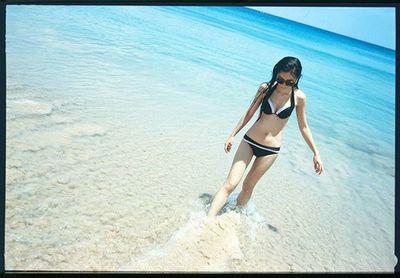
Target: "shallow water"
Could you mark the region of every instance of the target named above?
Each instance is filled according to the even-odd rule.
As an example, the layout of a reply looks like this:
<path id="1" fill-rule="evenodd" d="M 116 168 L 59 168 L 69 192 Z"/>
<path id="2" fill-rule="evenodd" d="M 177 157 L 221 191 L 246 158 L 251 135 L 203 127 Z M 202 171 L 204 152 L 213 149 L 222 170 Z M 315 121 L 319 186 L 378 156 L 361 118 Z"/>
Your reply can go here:
<path id="1" fill-rule="evenodd" d="M 370 45 L 239 7 L 178 7 L 28 6 L 7 6 L 6 44 L 7 70 L 6 198 L 6 270 L 19 270 L 242 271 L 346 272 L 351 271 L 392 271 L 396 262 L 394 255 L 394 51 Z M 241 138 L 254 120 L 237 135 L 232 152 L 226 156 L 223 150 L 224 141 L 252 100 L 259 84 L 270 79 L 271 68 L 281 58 L 289 54 L 300 58 L 304 71 L 300 86 L 307 96 L 307 118 L 326 169 L 322 176 L 315 176 L 312 166 L 312 155 L 298 131 L 294 113 L 286 128 L 280 155 L 274 164 L 258 183 L 246 211 L 240 212 L 228 210 L 219 216 L 217 225 L 205 225 L 207 203 L 224 181 Z M 229 197 L 232 205 L 241 186 Z"/>

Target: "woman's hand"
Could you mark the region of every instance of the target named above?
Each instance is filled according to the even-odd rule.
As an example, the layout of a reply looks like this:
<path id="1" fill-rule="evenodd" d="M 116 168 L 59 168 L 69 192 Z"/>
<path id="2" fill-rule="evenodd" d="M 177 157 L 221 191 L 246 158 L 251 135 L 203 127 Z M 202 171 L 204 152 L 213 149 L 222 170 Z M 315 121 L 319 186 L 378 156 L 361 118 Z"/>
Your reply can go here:
<path id="1" fill-rule="evenodd" d="M 319 156 L 319 154 L 315 154 L 313 158 L 314 168 L 316 173 L 319 175 L 322 173 L 323 169 L 323 164 Z"/>
<path id="2" fill-rule="evenodd" d="M 229 152 L 231 149 L 233 144 L 234 136 L 230 136 L 225 143 L 224 147 L 225 153 Z"/>

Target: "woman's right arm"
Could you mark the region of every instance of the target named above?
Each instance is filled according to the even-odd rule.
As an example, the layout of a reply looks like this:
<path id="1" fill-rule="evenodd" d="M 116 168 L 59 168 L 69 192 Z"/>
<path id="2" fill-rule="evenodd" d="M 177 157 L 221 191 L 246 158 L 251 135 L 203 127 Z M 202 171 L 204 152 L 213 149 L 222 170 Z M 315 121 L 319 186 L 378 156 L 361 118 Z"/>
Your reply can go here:
<path id="1" fill-rule="evenodd" d="M 250 120 L 259 107 L 263 99 L 268 88 L 268 84 L 265 82 L 261 84 L 260 85 L 254 99 L 244 115 L 242 116 L 230 135 L 229 135 L 228 139 L 225 144 L 225 152 L 229 152 L 232 146 L 233 142 L 233 140 L 236 135 Z"/>

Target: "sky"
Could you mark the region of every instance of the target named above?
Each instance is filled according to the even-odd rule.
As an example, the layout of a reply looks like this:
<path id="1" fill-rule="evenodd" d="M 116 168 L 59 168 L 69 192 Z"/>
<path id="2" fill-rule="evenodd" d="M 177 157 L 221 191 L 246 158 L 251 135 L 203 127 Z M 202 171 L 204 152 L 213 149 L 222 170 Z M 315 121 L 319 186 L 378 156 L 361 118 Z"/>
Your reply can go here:
<path id="1" fill-rule="evenodd" d="M 303 7 L 273 7 L 249 6 L 246 8 L 252 8 L 270 14 L 288 19 L 315 27 L 333 32 L 391 49 L 395 49 L 395 7 Z"/>

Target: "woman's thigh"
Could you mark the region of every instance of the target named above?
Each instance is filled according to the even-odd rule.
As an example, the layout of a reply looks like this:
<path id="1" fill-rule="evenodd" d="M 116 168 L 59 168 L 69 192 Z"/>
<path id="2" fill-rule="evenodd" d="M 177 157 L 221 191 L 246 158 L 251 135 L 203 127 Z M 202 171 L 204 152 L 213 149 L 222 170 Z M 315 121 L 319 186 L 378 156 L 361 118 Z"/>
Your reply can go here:
<path id="1" fill-rule="evenodd" d="M 251 161 L 253 154 L 252 150 L 248 143 L 242 140 L 241 139 L 241 143 L 240 143 L 235 155 L 227 178 L 227 182 L 232 185 L 237 185 L 240 181 L 247 167 Z"/>
<path id="2" fill-rule="evenodd" d="M 263 156 L 257 157 L 254 161 L 251 168 L 246 176 L 245 181 L 244 179 L 243 186 L 246 187 L 254 187 L 259 180 L 272 165 L 275 161 L 278 155 L 276 154 L 272 154 L 274 155 Z"/>

